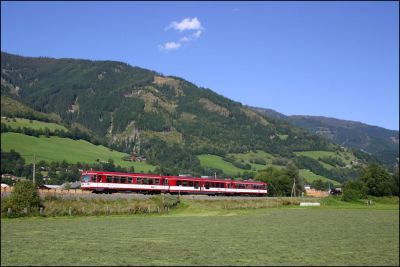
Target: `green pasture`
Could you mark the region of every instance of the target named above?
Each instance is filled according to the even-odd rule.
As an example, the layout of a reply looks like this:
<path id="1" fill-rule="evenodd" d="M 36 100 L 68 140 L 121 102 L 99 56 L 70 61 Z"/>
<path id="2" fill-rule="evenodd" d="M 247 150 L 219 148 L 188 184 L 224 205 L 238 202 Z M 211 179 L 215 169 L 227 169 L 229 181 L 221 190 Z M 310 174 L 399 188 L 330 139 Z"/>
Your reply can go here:
<path id="1" fill-rule="evenodd" d="M 323 181 L 324 182 L 329 182 L 335 186 L 339 186 L 342 185 L 338 182 L 325 177 L 314 173 L 309 170 L 305 169 L 300 169 L 299 171 L 299 175 L 303 177 L 307 181 L 305 182 L 310 183 L 312 182 L 319 179 Z"/>
<path id="2" fill-rule="evenodd" d="M 250 164 L 252 168 L 251 170 L 260 170 L 265 169 L 269 167 L 281 168 L 285 166 L 273 165 L 271 163 L 274 156 L 266 152 L 259 150 L 255 151 L 244 153 L 230 153 L 226 155 L 232 157 L 238 160 L 242 160 L 242 163 L 246 164 L 246 163 Z M 200 164 L 205 167 L 221 169 L 226 174 L 231 175 L 235 175 L 238 173 L 242 173 L 246 171 L 246 170 L 239 168 L 235 166 L 231 163 L 224 160 L 221 156 L 206 154 L 196 156 L 200 159 Z M 268 163 L 265 165 L 252 163 L 249 161 L 258 158 L 264 159 Z"/>
<path id="3" fill-rule="evenodd" d="M 332 157 L 336 157 L 340 158 L 343 162 L 347 164 L 351 164 L 351 161 L 356 159 L 354 155 L 352 153 L 348 152 L 344 152 L 340 151 L 341 152 L 323 151 L 304 151 L 300 152 L 293 152 L 298 156 L 304 156 L 312 158 L 316 160 L 321 157 L 327 157 L 331 156 Z M 332 169 L 334 167 L 333 166 L 324 162 L 320 161 L 319 161 L 324 167 L 328 169 Z"/>
<path id="4" fill-rule="evenodd" d="M 276 158 L 271 154 L 264 151 L 258 150 L 255 151 L 251 151 L 246 153 L 229 153 L 228 156 L 230 156 L 242 161 L 243 163 L 252 165 L 252 169 L 259 170 L 266 169 L 267 167 L 282 168 L 285 166 L 276 165 L 272 164 L 272 160 Z M 261 159 L 265 160 L 267 164 L 265 165 L 258 164 L 254 163 L 251 163 L 251 160 L 255 160 L 256 159 Z"/>
<path id="5" fill-rule="evenodd" d="M 9 151 L 13 149 L 22 155 L 27 163 L 31 163 L 33 159 L 32 155 L 35 153 L 38 161 L 42 160 L 47 161 L 60 161 L 64 160 L 71 163 L 81 162 L 94 163 L 97 159 L 101 161 L 113 160 L 115 164 L 124 167 L 134 166 L 136 172 L 147 172 L 154 169 L 154 166 L 141 162 L 130 162 L 122 160 L 123 157 L 129 155 L 127 154 L 112 150 L 103 146 L 96 146 L 84 140 L 74 140 L 67 138 L 62 138 L 54 136 L 49 137 L 41 136 L 39 138 L 18 133 L 9 133 L 1 133 L 1 149 L 4 151 Z"/>
<path id="6" fill-rule="evenodd" d="M 197 156 L 200 161 L 201 166 L 205 166 L 206 167 L 219 169 L 223 170 L 224 173 L 228 175 L 235 175 L 238 173 L 244 172 L 245 170 L 236 167 L 232 164 L 229 162 L 224 161 L 222 157 L 215 155 L 206 154 L 202 154 Z"/>
<path id="7" fill-rule="evenodd" d="M 19 126 L 22 130 L 23 127 L 30 128 L 36 130 L 43 129 L 43 130 L 47 127 L 50 131 L 61 130 L 68 132 L 68 129 L 61 125 L 55 123 L 51 123 L 34 120 L 25 119 L 21 118 L 15 118 L 15 122 L 14 120 L 10 118 L 6 119 L 5 118 L 1 118 L 1 122 L 14 129 L 17 129 Z"/>
<path id="8" fill-rule="evenodd" d="M 322 207 L 309 207 L 289 206 L 277 208 L 242 209 L 220 209 L 211 201 L 199 201 L 184 199 L 178 208 L 168 214 L 160 215 L 139 215 L 35 218 L 1 219 L 1 265 L 68 265 L 98 265 L 105 266 L 138 265 L 202 266 L 219 265 L 229 266 L 262 265 L 330 266 L 334 265 L 361 266 L 399 266 L 399 214 L 398 203 L 384 206 L 367 206 L 361 203 L 349 204 L 347 208 L 336 208 L 335 200 Z"/>

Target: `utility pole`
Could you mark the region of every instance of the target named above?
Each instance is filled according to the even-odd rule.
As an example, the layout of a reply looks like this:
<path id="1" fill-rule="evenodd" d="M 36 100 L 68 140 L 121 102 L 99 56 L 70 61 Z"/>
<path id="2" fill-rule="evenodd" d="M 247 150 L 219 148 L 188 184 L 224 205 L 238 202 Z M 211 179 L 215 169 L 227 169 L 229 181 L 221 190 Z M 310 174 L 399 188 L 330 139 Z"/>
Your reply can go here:
<path id="1" fill-rule="evenodd" d="M 35 186 L 35 152 L 33 155 L 33 183 Z"/>
<path id="2" fill-rule="evenodd" d="M 295 176 L 294 179 L 292 188 L 291 197 L 296 196 L 295 187 Z"/>

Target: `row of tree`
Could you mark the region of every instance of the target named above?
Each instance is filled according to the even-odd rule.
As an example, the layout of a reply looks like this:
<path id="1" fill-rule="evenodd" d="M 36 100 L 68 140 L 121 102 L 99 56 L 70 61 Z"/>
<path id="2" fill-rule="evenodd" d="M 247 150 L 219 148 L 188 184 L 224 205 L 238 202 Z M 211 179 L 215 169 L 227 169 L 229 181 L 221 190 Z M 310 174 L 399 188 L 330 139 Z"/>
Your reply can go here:
<path id="1" fill-rule="evenodd" d="M 365 198 L 369 195 L 374 196 L 399 196 L 399 171 L 398 166 L 395 170 L 392 175 L 381 165 L 376 164 L 372 164 L 367 167 L 363 169 L 359 177 L 355 180 L 350 181 L 346 182 L 344 187 L 342 199 L 346 201 L 356 200 Z"/>

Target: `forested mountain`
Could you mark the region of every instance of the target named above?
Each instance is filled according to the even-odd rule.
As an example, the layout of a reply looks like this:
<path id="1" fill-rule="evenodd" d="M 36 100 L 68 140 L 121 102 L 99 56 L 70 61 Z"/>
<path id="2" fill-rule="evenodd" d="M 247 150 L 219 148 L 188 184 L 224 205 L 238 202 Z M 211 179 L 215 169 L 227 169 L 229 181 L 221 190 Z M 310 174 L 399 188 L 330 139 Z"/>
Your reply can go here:
<path id="1" fill-rule="evenodd" d="M 314 166 L 316 170 L 321 168 L 318 162 L 308 157 L 306 161 L 296 153 L 300 151 L 340 151 L 340 147 L 324 138 L 292 125 L 286 121 L 271 118 L 215 93 L 209 89 L 199 87 L 181 78 L 163 75 L 157 72 L 131 66 L 125 63 L 112 61 L 96 61 L 84 60 L 23 57 L 2 52 L 1 59 L 1 80 L 2 114 L 17 114 L 21 117 L 36 118 L 43 121 L 43 115 L 49 121 L 58 121 L 69 129 L 76 127 L 88 134 L 95 140 L 118 150 L 133 154 L 146 156 L 149 163 L 167 168 L 170 173 L 186 172 L 201 173 L 201 168 L 197 154 L 211 154 L 225 156 L 229 153 L 242 153 L 259 150 L 267 152 L 281 158 L 297 160 L 300 167 Z"/>
<path id="2" fill-rule="evenodd" d="M 399 131 L 390 130 L 380 127 L 368 125 L 360 122 L 350 121 L 320 116 L 309 116 L 299 115 L 287 116 L 271 109 L 258 108 L 254 107 L 249 107 L 273 119 L 281 119 L 285 120 L 291 124 L 305 129 L 312 133 L 317 134 L 331 140 L 337 144 L 348 147 L 354 147 L 370 153 L 387 166 L 393 166 L 399 163 Z"/>

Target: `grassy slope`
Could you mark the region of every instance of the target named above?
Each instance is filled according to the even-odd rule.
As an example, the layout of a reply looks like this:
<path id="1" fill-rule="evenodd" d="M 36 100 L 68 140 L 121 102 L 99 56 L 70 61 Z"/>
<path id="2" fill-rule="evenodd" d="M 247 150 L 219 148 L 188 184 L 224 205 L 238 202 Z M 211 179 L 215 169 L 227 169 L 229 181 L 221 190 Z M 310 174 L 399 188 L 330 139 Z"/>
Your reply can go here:
<path id="1" fill-rule="evenodd" d="M 232 153 L 228 154 L 228 156 L 232 156 L 237 159 L 242 160 L 244 164 L 249 164 L 256 170 L 267 169 L 265 168 L 270 167 L 281 168 L 285 166 L 276 165 L 272 164 L 272 160 L 276 158 L 272 155 L 264 151 L 258 150 L 257 151 L 253 151 L 245 153 Z M 268 163 L 265 165 L 251 163 L 250 160 L 259 159 L 257 158 L 265 160 Z"/>
<path id="2" fill-rule="evenodd" d="M 307 183 L 310 183 L 314 181 L 319 179 L 323 181 L 324 182 L 329 182 L 334 185 L 337 186 L 341 185 L 340 184 L 339 182 L 332 180 L 320 175 L 315 174 L 309 170 L 304 169 L 300 169 L 299 172 L 300 176 L 304 177 Z"/>
<path id="3" fill-rule="evenodd" d="M 357 159 L 351 153 L 347 152 L 339 152 L 337 155 L 336 152 L 328 151 L 305 151 L 301 152 L 294 152 L 295 154 L 299 156 L 300 155 L 312 158 L 316 160 L 320 157 L 328 157 L 328 156 L 341 158 L 340 159 L 345 163 L 350 165 L 351 161 Z M 330 169 L 334 167 L 329 164 L 327 164 L 321 161 L 319 161 L 325 168 Z"/>
<path id="4" fill-rule="evenodd" d="M 398 200 L 394 208 L 385 209 L 359 204 L 343 203 L 344 208 L 330 207 L 337 202 L 331 200 L 327 206 L 304 208 L 299 207 L 244 210 L 229 210 L 216 214 L 209 204 L 184 200 L 180 208 L 168 215 L 147 215 L 71 218 L 37 218 L 5 219 L 1 220 L 1 265 L 228 265 L 357 265 L 399 265 L 399 221 Z"/>
<path id="5" fill-rule="evenodd" d="M 248 163 L 252 166 L 252 170 L 258 170 L 265 169 L 268 167 L 282 168 L 284 166 L 272 165 L 271 162 L 274 157 L 270 154 L 263 151 L 255 151 L 257 152 L 239 153 L 232 153 L 227 156 L 233 156 L 237 159 L 243 159 L 244 164 Z M 211 168 L 215 168 L 223 170 L 225 174 L 231 175 L 235 175 L 239 172 L 242 173 L 247 170 L 235 167 L 231 162 L 224 161 L 222 157 L 215 155 L 206 154 L 202 154 L 197 156 L 199 159 L 202 166 Z M 263 165 L 251 163 L 250 159 L 262 158 L 267 161 L 267 165 Z"/>
<path id="6" fill-rule="evenodd" d="M 50 131 L 53 131 L 57 129 L 59 130 L 63 130 L 63 131 L 67 132 L 69 131 L 65 127 L 58 124 L 53 123 L 49 123 L 35 120 L 30 120 L 32 121 L 31 123 L 29 119 L 18 118 L 14 119 L 16 120 L 15 122 L 11 119 L 7 119 L 1 118 L 1 122 L 15 129 L 19 127 L 23 128 L 23 127 L 35 129 L 35 130 L 44 129 L 47 127 Z"/>
<path id="7" fill-rule="evenodd" d="M 222 169 L 226 174 L 231 175 L 235 175 L 239 172 L 243 172 L 245 170 L 236 167 L 234 166 L 229 162 L 224 161 L 221 156 L 212 155 L 206 154 L 208 155 L 199 155 L 197 156 L 199 159 L 202 166 L 204 166 L 212 168 Z"/>
<path id="8" fill-rule="evenodd" d="M 123 161 L 122 157 L 128 154 L 115 151 L 110 151 L 110 149 L 103 146 L 96 146 L 84 140 L 74 140 L 66 138 L 55 137 L 53 136 L 49 138 L 42 136 L 38 138 L 17 133 L 1 133 L 1 147 L 3 151 L 9 151 L 13 149 L 21 154 L 28 163 L 32 162 L 32 156 L 35 151 L 37 160 L 54 161 L 60 161 L 65 160 L 72 163 L 79 162 L 84 162 L 93 163 L 97 159 L 105 161 L 112 159 L 116 165 L 119 165 L 123 167 L 134 166 L 136 172 L 146 172 L 154 169 L 154 166 L 140 162 L 131 162 Z"/>

